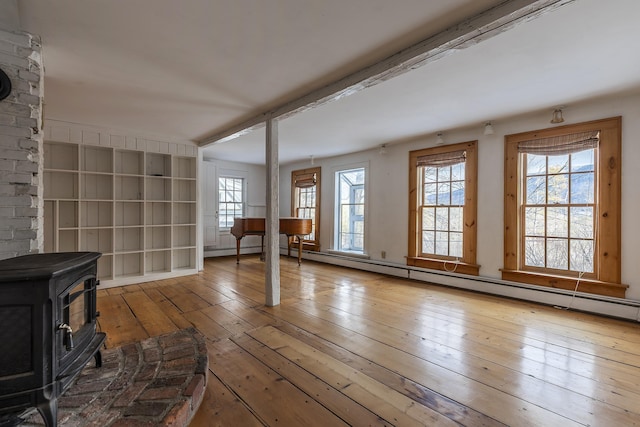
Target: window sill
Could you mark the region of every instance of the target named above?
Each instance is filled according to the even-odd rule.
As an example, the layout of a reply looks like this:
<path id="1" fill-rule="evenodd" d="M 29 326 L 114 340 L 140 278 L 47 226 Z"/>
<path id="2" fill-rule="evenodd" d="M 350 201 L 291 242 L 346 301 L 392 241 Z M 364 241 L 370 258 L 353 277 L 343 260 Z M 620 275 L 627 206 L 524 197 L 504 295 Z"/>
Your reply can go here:
<path id="1" fill-rule="evenodd" d="M 448 272 L 478 276 L 480 266 L 476 264 L 472 264 L 459 261 L 454 261 L 430 258 L 414 257 L 407 257 L 407 265 L 412 266 Z"/>
<path id="2" fill-rule="evenodd" d="M 581 278 L 578 283 L 578 278 L 574 277 L 569 277 L 547 274 L 536 273 L 518 270 L 511 270 L 501 269 L 503 280 L 511 281 L 568 290 L 574 291 L 576 288 L 576 284 L 578 284 L 577 291 L 587 293 L 620 298 L 624 298 L 628 285 L 606 282 L 598 280 Z"/>

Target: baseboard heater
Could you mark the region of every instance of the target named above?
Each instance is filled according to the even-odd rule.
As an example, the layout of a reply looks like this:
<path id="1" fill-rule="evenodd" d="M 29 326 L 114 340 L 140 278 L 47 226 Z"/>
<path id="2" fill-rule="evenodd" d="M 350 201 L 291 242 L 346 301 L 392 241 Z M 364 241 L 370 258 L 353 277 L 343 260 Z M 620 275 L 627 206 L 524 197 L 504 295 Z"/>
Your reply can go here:
<path id="1" fill-rule="evenodd" d="M 598 295 L 508 281 L 495 278 L 480 276 L 470 276 L 449 272 L 427 269 L 388 262 L 367 259 L 340 254 L 323 252 L 303 251 L 304 259 L 368 271 L 418 281 L 496 295 L 581 311 L 640 322 L 640 301 Z"/>

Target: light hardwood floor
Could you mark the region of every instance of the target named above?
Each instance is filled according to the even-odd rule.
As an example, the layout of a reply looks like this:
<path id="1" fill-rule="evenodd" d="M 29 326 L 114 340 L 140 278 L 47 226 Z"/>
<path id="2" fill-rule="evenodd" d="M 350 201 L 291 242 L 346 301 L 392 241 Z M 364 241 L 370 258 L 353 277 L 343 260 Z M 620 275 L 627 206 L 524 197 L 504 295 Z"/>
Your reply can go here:
<path id="1" fill-rule="evenodd" d="M 99 320 L 110 347 L 193 326 L 208 338 L 209 372 L 206 396 L 191 426 L 367 426 L 372 425 L 503 426 L 640 426 L 640 324 L 437 286 L 306 261 L 299 267 L 294 259 L 281 258 L 281 305 L 271 308 L 264 306 L 264 264 L 255 256 L 244 256 L 238 266 L 234 257 L 205 260 L 205 271 L 198 275 L 98 291 Z"/>

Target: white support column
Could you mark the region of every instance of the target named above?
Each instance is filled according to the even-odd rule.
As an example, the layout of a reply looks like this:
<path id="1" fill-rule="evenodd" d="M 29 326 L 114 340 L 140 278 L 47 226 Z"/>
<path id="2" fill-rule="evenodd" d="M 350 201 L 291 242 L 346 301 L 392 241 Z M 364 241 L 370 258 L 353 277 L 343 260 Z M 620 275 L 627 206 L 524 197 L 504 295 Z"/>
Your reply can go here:
<path id="1" fill-rule="evenodd" d="M 266 242 L 265 259 L 266 264 L 265 275 L 265 304 L 268 306 L 275 306 L 280 304 L 280 281 L 279 238 L 279 175 L 278 134 L 277 121 L 270 117 L 266 122 L 266 200 L 267 210 L 266 214 L 265 235 Z"/>

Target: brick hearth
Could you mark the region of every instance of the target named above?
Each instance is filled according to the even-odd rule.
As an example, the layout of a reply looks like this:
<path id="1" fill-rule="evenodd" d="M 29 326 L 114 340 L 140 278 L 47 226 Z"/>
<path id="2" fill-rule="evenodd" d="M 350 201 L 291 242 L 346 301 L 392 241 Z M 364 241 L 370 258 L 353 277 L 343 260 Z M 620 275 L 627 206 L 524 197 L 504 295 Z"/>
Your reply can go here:
<path id="1" fill-rule="evenodd" d="M 205 340 L 195 329 L 189 328 L 166 335 L 147 339 L 141 342 L 102 351 L 104 365 L 97 370 L 92 363 L 85 368 L 59 400 L 58 424 L 65 427 L 187 426 L 202 401 L 205 387 L 208 362 Z M 45 424 L 37 412 L 33 412 L 23 425 L 30 426 L 41 426 Z"/>

